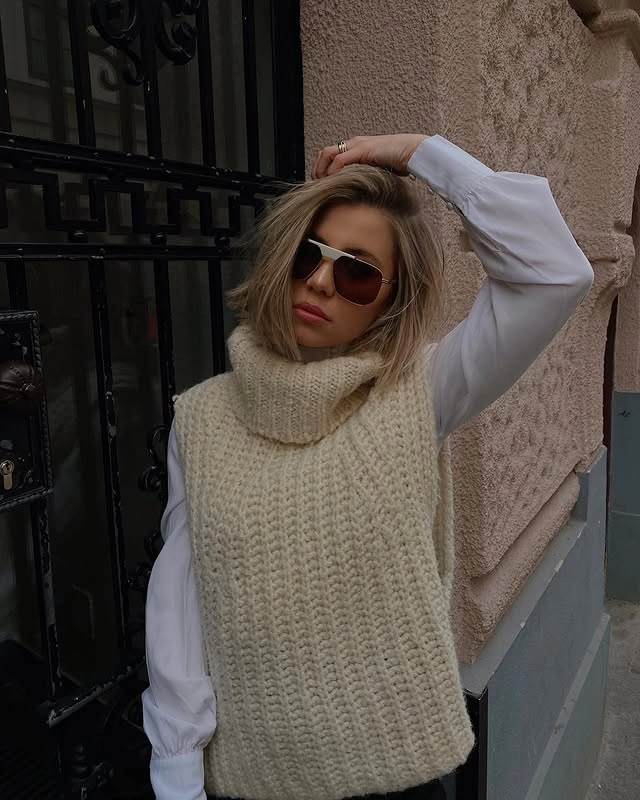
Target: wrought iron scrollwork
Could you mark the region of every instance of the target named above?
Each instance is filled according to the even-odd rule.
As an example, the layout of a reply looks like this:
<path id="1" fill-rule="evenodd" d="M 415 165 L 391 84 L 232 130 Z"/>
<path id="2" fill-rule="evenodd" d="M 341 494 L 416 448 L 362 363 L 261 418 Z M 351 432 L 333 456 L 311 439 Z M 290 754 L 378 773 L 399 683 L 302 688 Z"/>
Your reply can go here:
<path id="1" fill-rule="evenodd" d="M 196 52 L 197 36 L 195 25 L 184 18 L 196 15 L 201 5 L 201 0 L 91 0 L 91 18 L 96 30 L 103 39 L 126 56 L 131 61 L 124 69 L 123 78 L 133 86 L 141 85 L 147 76 L 147 68 L 142 59 L 139 40 L 145 28 L 152 30 L 156 46 L 167 59 L 178 65 L 183 65 L 192 60 Z"/>
<path id="2" fill-rule="evenodd" d="M 163 0 L 156 23 L 155 34 L 156 43 L 163 55 L 177 65 L 187 64 L 194 56 L 196 51 L 197 34 L 195 27 L 182 18 L 189 15 L 195 15 L 201 6 L 201 0 Z M 168 20 L 162 11 L 162 6 L 170 13 Z M 179 21 L 171 23 L 174 19 Z"/>
<path id="3" fill-rule="evenodd" d="M 123 78 L 132 85 L 141 85 L 145 76 L 141 57 L 133 47 L 134 42 L 139 38 L 144 20 L 143 4 L 138 5 L 137 0 L 93 0 L 91 4 L 91 19 L 96 29 L 105 41 L 124 54 L 129 58 L 131 63 L 124 68 Z"/>
<path id="4" fill-rule="evenodd" d="M 147 448 L 152 461 L 151 465 L 145 469 L 139 478 L 138 484 L 141 491 L 157 493 L 163 510 L 167 499 L 167 452 L 169 429 L 165 426 L 157 426 L 147 434 Z M 130 588 L 144 595 L 147 589 L 151 573 L 152 566 L 162 547 L 161 529 L 157 525 L 144 539 L 144 546 L 148 561 L 138 563 L 133 572 L 128 575 L 128 583 Z"/>
<path id="5" fill-rule="evenodd" d="M 115 92 L 119 90 L 118 74 L 121 64 L 121 59 L 119 51 L 113 52 L 109 46 L 109 44 L 97 31 L 93 29 L 89 31 L 88 42 L 88 48 L 90 53 L 96 56 L 105 63 L 106 66 L 102 66 L 98 73 L 98 80 L 101 87 L 106 90 L 111 92 Z"/>
<path id="6" fill-rule="evenodd" d="M 165 426 L 157 426 L 148 433 L 147 440 L 147 448 L 152 460 L 152 464 L 144 470 L 139 479 L 139 488 L 143 491 L 157 493 L 163 505 L 167 498 L 167 452 L 169 429 Z"/>

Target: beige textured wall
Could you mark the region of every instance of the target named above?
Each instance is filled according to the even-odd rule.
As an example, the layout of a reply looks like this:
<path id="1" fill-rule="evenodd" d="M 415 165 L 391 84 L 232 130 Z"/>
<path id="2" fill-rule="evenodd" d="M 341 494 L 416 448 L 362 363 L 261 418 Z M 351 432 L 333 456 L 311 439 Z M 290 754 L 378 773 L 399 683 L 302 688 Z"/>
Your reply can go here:
<path id="1" fill-rule="evenodd" d="M 388 3 L 377 0 L 345 3 L 302 0 L 302 31 L 305 78 L 305 122 L 308 164 L 320 146 L 357 134 L 399 131 L 439 132 L 495 168 L 547 175 L 559 206 L 597 273 L 594 289 L 560 335 L 508 394 L 454 436 L 458 570 L 453 614 L 461 659 L 472 660 L 570 513 L 579 491 L 575 468 L 587 463 L 602 441 L 602 383 L 605 334 L 613 295 L 629 280 L 635 251 L 629 234 L 640 153 L 640 71 L 635 57 L 640 21 L 635 12 L 611 1 L 601 10 L 597 0 L 482 0 Z M 459 220 L 436 198 L 425 197 L 425 211 L 436 221 L 447 251 L 452 303 L 451 326 L 465 315 L 484 276 L 478 261 L 465 245 Z M 637 380 L 640 349 L 629 344 L 640 301 L 640 289 L 629 283 L 629 300 L 621 316 L 631 321 L 621 330 L 618 359 Z"/>

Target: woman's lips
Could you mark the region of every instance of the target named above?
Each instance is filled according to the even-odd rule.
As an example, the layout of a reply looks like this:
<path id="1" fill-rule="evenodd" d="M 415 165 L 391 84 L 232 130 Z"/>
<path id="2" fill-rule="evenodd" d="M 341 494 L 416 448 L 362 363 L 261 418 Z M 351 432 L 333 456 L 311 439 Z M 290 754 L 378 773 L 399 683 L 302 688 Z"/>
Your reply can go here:
<path id="1" fill-rule="evenodd" d="M 315 306 L 305 303 L 294 306 L 293 311 L 296 316 L 304 321 L 314 324 L 318 324 L 327 323 L 329 320 L 322 310 Z"/>

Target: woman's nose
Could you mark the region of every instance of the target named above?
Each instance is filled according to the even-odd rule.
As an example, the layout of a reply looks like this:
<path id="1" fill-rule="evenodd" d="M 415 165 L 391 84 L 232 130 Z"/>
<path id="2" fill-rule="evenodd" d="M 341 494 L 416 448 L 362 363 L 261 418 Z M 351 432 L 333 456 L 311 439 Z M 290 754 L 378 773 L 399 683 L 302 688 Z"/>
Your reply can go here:
<path id="1" fill-rule="evenodd" d="M 325 258 L 311 276 L 307 279 L 307 285 L 311 287 L 314 291 L 331 296 L 335 291 L 333 276 L 333 262 Z"/>

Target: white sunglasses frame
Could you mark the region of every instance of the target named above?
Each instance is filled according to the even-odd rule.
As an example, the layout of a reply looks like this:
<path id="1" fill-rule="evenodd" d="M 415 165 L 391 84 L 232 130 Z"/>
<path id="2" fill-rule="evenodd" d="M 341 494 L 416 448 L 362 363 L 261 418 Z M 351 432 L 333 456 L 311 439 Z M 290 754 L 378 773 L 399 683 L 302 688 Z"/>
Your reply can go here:
<path id="1" fill-rule="evenodd" d="M 386 279 L 383 274 L 380 268 L 363 259 L 352 254 L 332 247 L 306 236 L 303 240 L 317 246 L 320 250 L 322 257 L 314 269 L 304 280 L 308 280 L 317 270 L 324 259 L 329 259 L 333 264 L 339 257 L 346 257 L 351 259 L 360 261 L 378 272 L 381 276 L 381 284 L 393 285 L 397 281 Z M 347 302 L 363 307 L 376 301 L 378 295 L 368 303 L 364 304 L 358 303 L 348 299 L 338 292 L 339 296 Z"/>

